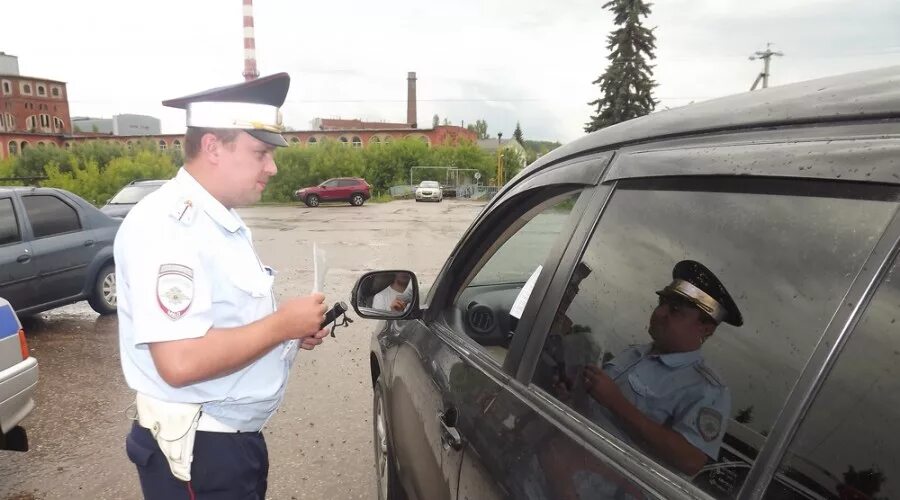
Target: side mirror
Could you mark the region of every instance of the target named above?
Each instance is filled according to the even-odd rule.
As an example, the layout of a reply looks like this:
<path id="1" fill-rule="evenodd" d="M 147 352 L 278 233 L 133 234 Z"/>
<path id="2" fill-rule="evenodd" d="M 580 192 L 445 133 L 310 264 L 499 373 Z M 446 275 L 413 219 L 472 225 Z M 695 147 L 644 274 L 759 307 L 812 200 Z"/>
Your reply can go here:
<path id="1" fill-rule="evenodd" d="M 351 295 L 352 305 L 359 317 L 370 319 L 413 319 L 419 317 L 419 285 L 413 272 L 401 270 L 369 272 L 360 277 L 354 286 Z"/>

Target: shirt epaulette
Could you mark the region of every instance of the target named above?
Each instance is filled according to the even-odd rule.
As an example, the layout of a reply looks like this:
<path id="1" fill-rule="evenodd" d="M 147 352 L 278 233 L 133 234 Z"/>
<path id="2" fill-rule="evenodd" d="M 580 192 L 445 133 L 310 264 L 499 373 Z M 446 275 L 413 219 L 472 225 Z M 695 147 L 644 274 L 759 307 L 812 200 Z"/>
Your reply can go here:
<path id="1" fill-rule="evenodd" d="M 195 204 L 189 199 L 179 199 L 175 204 L 170 214 L 171 217 L 185 225 L 191 225 L 193 222 L 196 209 Z"/>
<path id="2" fill-rule="evenodd" d="M 724 386 L 724 383 L 720 377 L 713 369 L 709 367 L 702 362 L 694 364 L 694 368 L 708 381 L 713 385 L 718 386 Z"/>

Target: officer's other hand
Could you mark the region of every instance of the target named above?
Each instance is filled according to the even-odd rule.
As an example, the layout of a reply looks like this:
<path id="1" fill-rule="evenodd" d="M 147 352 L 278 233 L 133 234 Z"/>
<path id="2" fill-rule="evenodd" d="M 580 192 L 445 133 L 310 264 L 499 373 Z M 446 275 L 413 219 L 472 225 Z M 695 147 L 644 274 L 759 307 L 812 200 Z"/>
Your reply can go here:
<path id="1" fill-rule="evenodd" d="M 307 296 L 292 298 L 280 304 L 277 314 L 281 316 L 283 328 L 287 338 L 295 338 L 299 339 L 318 336 L 322 331 L 321 324 L 324 320 L 327 307 L 324 303 L 325 296 L 320 293 L 314 293 Z"/>
<path id="2" fill-rule="evenodd" d="M 583 372 L 585 390 L 599 403 L 608 407 L 613 405 L 623 398 L 621 391 L 612 379 L 598 367 L 593 365 L 587 365 Z"/>
<path id="3" fill-rule="evenodd" d="M 401 299 L 397 298 L 398 299 L 394 299 L 390 306 L 390 308 L 394 311 L 401 312 L 405 310 L 407 303 L 407 302 Z"/>
<path id="4" fill-rule="evenodd" d="M 322 329 L 313 336 L 303 338 L 300 344 L 300 347 L 306 350 L 313 350 L 317 346 L 324 342 L 324 338 L 328 335 L 330 331 L 328 327 Z"/>

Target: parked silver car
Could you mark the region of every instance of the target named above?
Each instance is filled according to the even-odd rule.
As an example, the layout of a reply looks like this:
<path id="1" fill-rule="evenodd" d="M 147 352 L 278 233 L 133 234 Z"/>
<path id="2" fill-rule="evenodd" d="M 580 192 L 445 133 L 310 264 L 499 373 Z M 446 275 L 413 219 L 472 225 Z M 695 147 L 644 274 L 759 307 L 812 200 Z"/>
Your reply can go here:
<path id="1" fill-rule="evenodd" d="M 19 424 L 31 412 L 35 405 L 33 394 L 38 380 L 38 363 L 29 353 L 23 329 L 11 305 L 7 300 L 0 298 L 0 449 L 20 451 L 28 451 L 27 433 Z"/>
<path id="2" fill-rule="evenodd" d="M 415 198 L 417 202 L 427 200 L 441 202 L 443 195 L 440 183 L 436 181 L 422 181 L 415 191 Z"/>

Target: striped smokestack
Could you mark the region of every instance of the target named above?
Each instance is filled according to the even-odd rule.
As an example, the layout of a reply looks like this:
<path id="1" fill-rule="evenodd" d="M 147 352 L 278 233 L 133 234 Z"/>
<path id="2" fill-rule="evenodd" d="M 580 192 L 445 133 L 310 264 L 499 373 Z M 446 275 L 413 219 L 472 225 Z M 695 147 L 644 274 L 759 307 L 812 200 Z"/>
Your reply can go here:
<path id="1" fill-rule="evenodd" d="M 243 0 L 243 17 L 244 39 L 244 68 L 243 75 L 246 81 L 254 80 L 258 78 L 259 74 L 257 68 L 255 49 L 255 40 L 253 16 L 252 0 Z"/>

